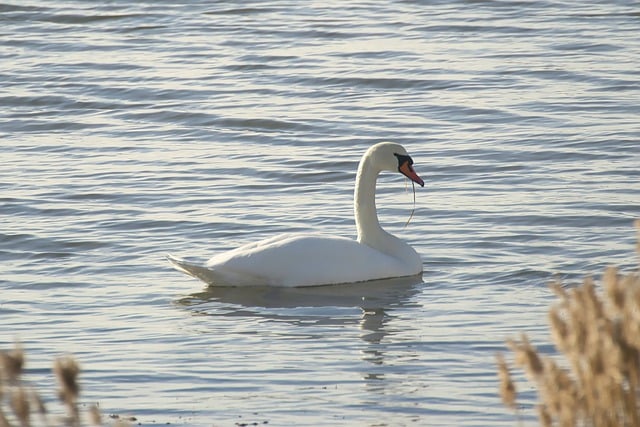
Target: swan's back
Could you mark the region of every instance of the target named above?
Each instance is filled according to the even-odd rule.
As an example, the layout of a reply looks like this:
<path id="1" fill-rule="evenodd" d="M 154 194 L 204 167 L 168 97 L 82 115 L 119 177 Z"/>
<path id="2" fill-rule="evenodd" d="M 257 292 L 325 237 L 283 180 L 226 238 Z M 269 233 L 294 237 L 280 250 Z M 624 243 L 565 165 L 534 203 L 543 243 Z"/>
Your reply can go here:
<path id="1" fill-rule="evenodd" d="M 403 262 L 350 239 L 340 237 L 317 235 L 283 234 L 261 242 L 250 244 L 212 258 L 206 263 L 209 269 L 225 274 L 236 283 L 242 278 L 247 281 L 246 285 L 292 286 L 308 286 L 356 282 L 385 277 L 393 277 L 409 275 Z"/>
<path id="2" fill-rule="evenodd" d="M 210 284 L 236 286 L 282 286 L 286 287 L 307 286 L 357 282 L 385 278 L 415 275 L 421 272 L 421 266 L 409 266 L 403 261 L 382 253 L 354 240 L 340 237 L 318 235 L 284 234 L 255 243 L 251 243 L 213 257 L 204 265 L 191 264 L 173 258 L 172 262 L 182 270 Z"/>

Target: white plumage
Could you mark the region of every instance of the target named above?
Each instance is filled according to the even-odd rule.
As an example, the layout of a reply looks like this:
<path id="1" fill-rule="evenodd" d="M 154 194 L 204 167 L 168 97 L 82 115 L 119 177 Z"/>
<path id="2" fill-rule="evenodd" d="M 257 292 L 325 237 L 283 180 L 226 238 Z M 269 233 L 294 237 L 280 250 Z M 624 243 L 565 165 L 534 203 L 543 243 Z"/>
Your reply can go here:
<path id="1" fill-rule="evenodd" d="M 378 174 L 383 170 L 398 171 L 420 185 L 424 185 L 423 180 L 413 171 L 412 160 L 401 145 L 393 143 L 381 143 L 373 146 L 363 155 L 358 170 L 354 200 L 354 209 L 358 238 L 354 240 L 342 237 L 308 234 L 286 233 L 253 243 L 216 255 L 203 265 L 192 263 L 171 256 L 167 257 L 176 268 L 211 285 L 222 286 L 280 286 L 287 287 L 310 286 L 358 282 L 379 279 L 417 275 L 423 271 L 420 257 L 411 246 L 383 230 L 379 225 L 375 203 L 375 185 Z"/>

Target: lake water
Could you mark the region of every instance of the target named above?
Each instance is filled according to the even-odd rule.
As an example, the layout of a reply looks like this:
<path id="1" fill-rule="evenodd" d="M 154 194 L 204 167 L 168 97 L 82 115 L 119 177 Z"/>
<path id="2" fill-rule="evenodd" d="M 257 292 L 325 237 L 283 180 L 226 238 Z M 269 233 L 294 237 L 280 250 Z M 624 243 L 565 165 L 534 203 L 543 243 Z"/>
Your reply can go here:
<path id="1" fill-rule="evenodd" d="M 315 426 L 513 426 L 517 421 L 498 399 L 494 357 L 506 338 L 526 331 L 544 352 L 553 352 L 546 328 L 546 311 L 553 298 L 546 285 L 556 277 L 570 284 L 609 265 L 636 266 L 634 219 L 640 217 L 640 13 L 636 1 L 548 1 L 242 2 L 20 1 L 0 5 L 0 346 L 8 349 L 17 337 L 27 350 L 27 377 L 53 399 L 51 365 L 54 356 L 71 351 L 82 364 L 83 404 L 98 402 L 104 414 L 132 414 L 141 424 Z M 212 289 L 170 268 L 165 253 L 205 259 L 216 253 L 281 232 L 306 230 L 353 237 L 352 192 L 358 159 L 370 145 L 388 139 L 405 145 L 427 185 L 417 189 L 415 215 L 405 229 L 413 204 L 411 190 L 399 175 L 385 174 L 377 184 L 381 224 L 413 245 L 424 261 L 424 279 L 309 289 Z M 524 416 L 531 417 L 534 393 L 523 384 Z"/>

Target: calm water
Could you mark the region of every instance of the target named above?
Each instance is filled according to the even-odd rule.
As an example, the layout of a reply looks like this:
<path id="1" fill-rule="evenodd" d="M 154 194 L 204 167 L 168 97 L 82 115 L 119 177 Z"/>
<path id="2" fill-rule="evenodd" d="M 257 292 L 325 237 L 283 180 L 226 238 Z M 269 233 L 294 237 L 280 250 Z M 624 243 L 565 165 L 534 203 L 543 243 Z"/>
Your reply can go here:
<path id="1" fill-rule="evenodd" d="M 506 338 L 525 330 L 547 353 L 546 309 L 553 300 L 545 285 L 556 276 L 571 284 L 609 264 L 635 266 L 633 219 L 640 217 L 640 13 L 636 2 L 543 1 L 325 2 L 112 2 L 22 0 L 0 5 L 0 346 L 7 348 L 17 336 L 28 351 L 29 378 L 45 391 L 54 388 L 49 368 L 54 355 L 71 351 L 82 362 L 83 403 L 98 402 L 105 413 L 132 414 L 142 423 L 231 426 L 240 423 L 310 426 L 454 426 L 515 425 L 514 416 L 503 409 L 496 394 L 494 355 Z M 278 232 L 312 230 L 353 237 L 352 188 L 358 159 L 367 146 L 387 139 L 406 145 L 427 185 L 417 191 L 416 214 L 406 229 L 413 197 L 400 176 L 386 175 L 379 181 L 378 202 L 382 224 L 413 245 L 424 258 L 424 280 L 310 289 L 211 289 L 169 267 L 164 253 L 202 258 Z M 525 385 L 525 414 L 530 414 L 534 396 Z"/>

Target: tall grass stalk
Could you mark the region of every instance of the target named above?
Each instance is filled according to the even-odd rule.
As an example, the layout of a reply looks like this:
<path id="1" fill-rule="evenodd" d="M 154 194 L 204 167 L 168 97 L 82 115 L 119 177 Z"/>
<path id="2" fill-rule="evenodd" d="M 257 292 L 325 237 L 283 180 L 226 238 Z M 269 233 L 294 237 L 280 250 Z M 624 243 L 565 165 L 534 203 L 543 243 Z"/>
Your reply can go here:
<path id="1" fill-rule="evenodd" d="M 538 411 L 540 424 L 544 426 L 566 426 L 623 427 L 640 426 L 640 271 L 622 275 L 614 266 L 605 270 L 602 280 L 603 288 L 599 290 L 592 279 L 585 279 L 583 285 L 567 290 L 558 283 L 551 284 L 551 288 L 559 299 L 549 310 L 550 331 L 555 345 L 561 356 L 559 361 L 549 356 L 540 354 L 523 333 L 518 339 L 510 339 L 506 342 L 513 353 L 515 366 L 523 369 L 528 379 L 535 385 L 538 395 Z M 509 367 L 500 353 L 497 360 L 501 399 L 507 407 L 517 411 L 516 390 Z M 638 230 L 638 252 L 640 255 L 640 220 L 635 222 Z"/>
<path id="2" fill-rule="evenodd" d="M 83 425 L 102 425 L 101 413 L 96 405 L 90 405 L 85 415 L 80 413 L 78 406 L 80 391 L 78 380 L 80 368 L 76 361 L 70 356 L 61 357 L 56 359 L 53 366 L 53 371 L 58 383 L 57 394 L 59 400 L 66 410 L 66 416 L 54 416 L 50 414 L 44 401 L 38 391 L 24 379 L 25 353 L 20 344 L 16 343 L 13 350 L 0 351 L 0 427 L 60 426 L 71 427 Z"/>

